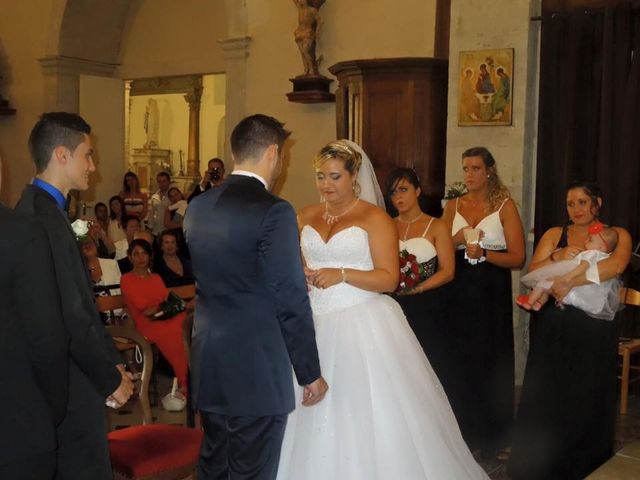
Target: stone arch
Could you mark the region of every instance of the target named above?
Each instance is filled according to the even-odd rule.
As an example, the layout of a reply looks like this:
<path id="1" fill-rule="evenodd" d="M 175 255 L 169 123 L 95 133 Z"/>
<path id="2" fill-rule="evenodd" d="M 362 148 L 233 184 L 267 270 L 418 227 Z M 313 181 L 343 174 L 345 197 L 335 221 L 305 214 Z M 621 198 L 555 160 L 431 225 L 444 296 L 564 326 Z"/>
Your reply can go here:
<path id="1" fill-rule="evenodd" d="M 85 0 L 51 0 L 51 19 L 45 47 L 45 56 L 39 60 L 43 71 L 45 87 L 44 109 L 77 112 L 79 108 L 79 78 L 81 74 L 104 76 L 114 76 L 121 57 L 121 50 L 130 27 L 142 3 L 150 0 L 93 0 L 89 9 Z M 226 38 L 219 40 L 224 51 L 227 77 L 227 125 L 233 125 L 244 116 L 245 108 L 246 61 L 249 46 L 247 0 L 224 0 L 227 27 Z"/>

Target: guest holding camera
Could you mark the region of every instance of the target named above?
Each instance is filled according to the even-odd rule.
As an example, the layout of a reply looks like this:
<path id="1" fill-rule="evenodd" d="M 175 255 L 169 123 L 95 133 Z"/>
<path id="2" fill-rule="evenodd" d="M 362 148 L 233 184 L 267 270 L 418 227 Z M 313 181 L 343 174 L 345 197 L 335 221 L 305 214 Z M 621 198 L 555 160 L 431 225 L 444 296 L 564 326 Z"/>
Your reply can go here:
<path id="1" fill-rule="evenodd" d="M 210 188 L 219 186 L 224 181 L 225 175 L 225 167 L 222 159 L 215 157 L 208 161 L 208 168 L 206 172 L 204 172 L 202 180 L 195 188 L 189 197 L 188 202 Z"/>

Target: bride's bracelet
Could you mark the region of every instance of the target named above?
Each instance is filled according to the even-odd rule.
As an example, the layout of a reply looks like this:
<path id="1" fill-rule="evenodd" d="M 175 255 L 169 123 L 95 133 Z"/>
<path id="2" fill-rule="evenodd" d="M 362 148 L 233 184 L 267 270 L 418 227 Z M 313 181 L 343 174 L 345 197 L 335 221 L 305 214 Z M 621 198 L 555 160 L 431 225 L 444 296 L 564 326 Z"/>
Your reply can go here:
<path id="1" fill-rule="evenodd" d="M 340 270 L 343 284 L 344 283 L 348 283 L 347 280 L 346 273 L 344 267 L 340 267 Z"/>

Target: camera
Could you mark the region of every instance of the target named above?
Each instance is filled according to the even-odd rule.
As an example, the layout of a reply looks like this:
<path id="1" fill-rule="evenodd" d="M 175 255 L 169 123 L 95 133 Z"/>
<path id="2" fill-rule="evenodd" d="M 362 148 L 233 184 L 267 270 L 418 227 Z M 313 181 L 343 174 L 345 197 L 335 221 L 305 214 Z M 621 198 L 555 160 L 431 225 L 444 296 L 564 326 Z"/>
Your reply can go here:
<path id="1" fill-rule="evenodd" d="M 213 181 L 217 182 L 219 181 L 221 177 L 219 172 L 219 168 L 217 167 L 216 167 L 209 171 L 210 176 Z"/>

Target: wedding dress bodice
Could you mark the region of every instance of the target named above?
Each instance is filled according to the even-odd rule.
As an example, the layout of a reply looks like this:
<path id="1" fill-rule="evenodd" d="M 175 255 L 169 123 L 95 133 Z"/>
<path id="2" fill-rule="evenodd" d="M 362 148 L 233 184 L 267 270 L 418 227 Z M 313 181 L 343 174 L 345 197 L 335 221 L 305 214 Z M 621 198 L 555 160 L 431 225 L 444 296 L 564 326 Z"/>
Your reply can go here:
<path id="1" fill-rule="evenodd" d="M 374 269 L 368 242 L 368 234 L 363 228 L 355 226 L 349 227 L 336 233 L 325 243 L 319 233 L 312 226 L 304 225 L 301 234 L 301 248 L 307 267 L 312 269 L 329 268 L 342 268 L 369 271 Z M 314 315 L 321 314 L 350 307 L 366 301 L 380 294 L 363 290 L 346 283 L 340 283 L 326 289 L 319 289 L 311 286 L 309 294 Z"/>

